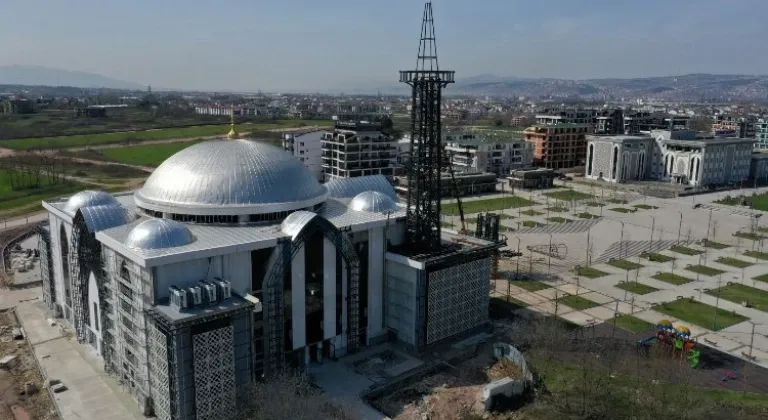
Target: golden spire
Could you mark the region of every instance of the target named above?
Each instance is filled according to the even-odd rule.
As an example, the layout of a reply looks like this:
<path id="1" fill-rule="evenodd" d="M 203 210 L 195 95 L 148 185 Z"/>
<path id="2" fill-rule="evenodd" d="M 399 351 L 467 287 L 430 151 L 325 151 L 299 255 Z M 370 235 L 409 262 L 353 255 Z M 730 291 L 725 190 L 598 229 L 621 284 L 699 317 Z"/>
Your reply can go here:
<path id="1" fill-rule="evenodd" d="M 230 130 L 227 136 L 230 139 L 234 139 L 238 138 L 239 134 L 237 132 L 235 128 L 234 113 L 234 105 L 231 106 L 230 115 Z"/>

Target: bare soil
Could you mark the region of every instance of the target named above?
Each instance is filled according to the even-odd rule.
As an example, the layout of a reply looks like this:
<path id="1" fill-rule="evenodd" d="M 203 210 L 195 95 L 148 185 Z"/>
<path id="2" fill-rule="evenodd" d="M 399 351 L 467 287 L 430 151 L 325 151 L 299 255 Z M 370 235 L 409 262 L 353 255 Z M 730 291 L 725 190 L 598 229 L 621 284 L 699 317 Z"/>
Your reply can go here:
<path id="1" fill-rule="evenodd" d="M 483 418 L 482 388 L 486 383 L 508 376 L 515 377 L 520 375 L 519 369 L 511 362 L 494 360 L 490 346 L 484 346 L 477 356 L 435 374 L 427 376 L 416 382 L 372 402 L 376 408 L 394 420 L 422 420 L 426 418 L 433 420 L 452 420 L 472 417 L 493 419 L 493 413 L 487 413 Z"/>
<path id="2" fill-rule="evenodd" d="M 16 356 L 16 361 L 10 369 L 0 368 L 0 420 L 25 419 L 53 420 L 58 418 L 54 404 L 47 389 L 45 388 L 44 379 L 39 369 L 26 339 L 13 339 L 13 329 L 20 327 L 13 310 L 0 311 L 0 358 L 11 355 Z M 32 384 L 37 390 L 28 396 L 24 392 L 25 384 Z"/>

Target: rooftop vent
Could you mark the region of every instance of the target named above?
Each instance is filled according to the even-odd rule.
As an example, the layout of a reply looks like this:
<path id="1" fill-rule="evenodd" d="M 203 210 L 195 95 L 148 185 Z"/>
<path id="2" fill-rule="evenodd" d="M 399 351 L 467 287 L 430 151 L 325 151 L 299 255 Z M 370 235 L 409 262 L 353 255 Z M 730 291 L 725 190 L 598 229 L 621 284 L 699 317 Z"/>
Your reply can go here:
<path id="1" fill-rule="evenodd" d="M 202 297 L 203 293 L 201 287 L 199 286 L 193 286 L 188 289 L 191 296 L 192 305 L 196 306 L 201 305 L 202 305 Z"/>
<path id="2" fill-rule="evenodd" d="M 199 285 L 202 290 L 203 296 L 205 303 L 210 304 L 217 302 L 218 300 L 217 286 L 211 283 L 204 281 L 200 281 Z"/>
<path id="3" fill-rule="evenodd" d="M 218 289 L 220 299 L 223 300 L 229 299 L 231 296 L 231 285 L 229 281 L 226 281 L 219 278 L 216 278 L 214 281 Z"/>
<path id="4" fill-rule="evenodd" d="M 186 308 L 189 306 L 187 292 L 186 290 L 177 288 L 176 286 L 170 286 L 170 300 L 171 306 L 177 310 L 181 310 Z"/>

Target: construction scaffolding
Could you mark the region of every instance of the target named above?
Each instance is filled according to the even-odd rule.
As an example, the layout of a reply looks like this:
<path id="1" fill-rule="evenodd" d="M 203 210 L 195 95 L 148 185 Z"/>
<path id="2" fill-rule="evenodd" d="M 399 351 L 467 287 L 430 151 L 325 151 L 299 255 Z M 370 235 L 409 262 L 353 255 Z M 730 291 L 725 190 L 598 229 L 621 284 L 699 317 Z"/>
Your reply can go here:
<path id="1" fill-rule="evenodd" d="M 40 266 L 43 296 L 43 301 L 47 309 L 51 311 L 55 310 L 55 282 L 53 278 L 53 259 L 51 239 L 49 230 L 39 224 L 35 227 L 35 231 L 38 236 L 38 246 L 40 258 L 39 262 Z"/>
<path id="2" fill-rule="evenodd" d="M 358 350 L 360 346 L 359 303 L 359 259 L 352 243 L 347 235 L 339 230 L 324 218 L 315 217 L 305 225 L 292 241 L 284 241 L 278 244 L 278 249 L 282 249 L 282 258 L 278 258 L 273 264 L 265 279 L 266 294 L 264 327 L 267 337 L 265 344 L 266 350 L 264 372 L 268 373 L 277 372 L 285 368 L 285 312 L 284 289 L 285 275 L 290 264 L 309 238 L 318 231 L 322 232 L 325 238 L 332 242 L 341 255 L 348 278 L 347 287 L 347 352 L 352 353 Z M 342 290 L 342 269 L 337 269 L 337 290 Z M 344 304 L 343 299 L 337 308 Z"/>

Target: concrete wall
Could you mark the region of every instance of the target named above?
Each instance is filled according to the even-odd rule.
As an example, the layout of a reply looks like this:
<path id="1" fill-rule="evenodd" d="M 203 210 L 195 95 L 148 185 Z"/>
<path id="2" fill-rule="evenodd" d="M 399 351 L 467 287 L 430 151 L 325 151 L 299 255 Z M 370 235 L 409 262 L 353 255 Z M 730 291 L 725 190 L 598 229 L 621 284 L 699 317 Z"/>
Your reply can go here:
<path id="1" fill-rule="evenodd" d="M 71 224 L 67 221 L 61 219 L 49 212 L 49 222 L 51 241 L 51 245 L 53 261 L 53 279 L 56 295 L 56 301 L 63 309 L 65 305 L 65 289 L 63 269 L 61 239 L 60 234 L 62 224 L 67 236 L 66 240 L 67 246 L 71 246 L 71 238 L 72 228 Z M 68 321 L 71 321 L 71 315 Z"/>
<path id="2" fill-rule="evenodd" d="M 368 318 L 367 333 L 368 341 L 384 333 L 383 322 L 383 287 L 385 240 L 383 228 L 375 228 L 369 230 L 369 241 L 368 254 L 359 258 L 368 258 L 368 296 L 362 298 L 368 299 Z"/>
<path id="3" fill-rule="evenodd" d="M 397 332 L 397 339 L 412 346 L 416 346 L 416 312 L 417 298 L 416 289 L 419 272 L 418 268 L 408 265 L 404 257 L 398 256 L 394 258 L 388 253 L 386 262 L 385 308 L 386 317 L 385 321 L 386 327 Z"/>

